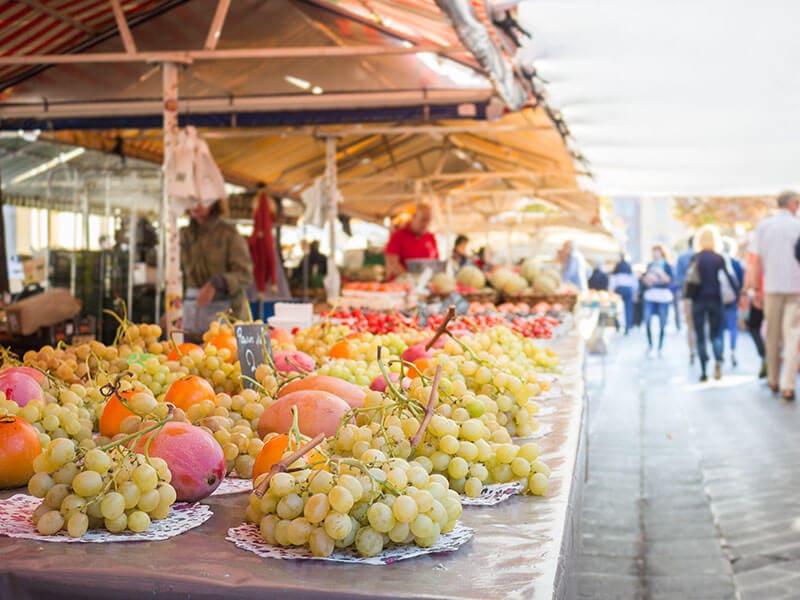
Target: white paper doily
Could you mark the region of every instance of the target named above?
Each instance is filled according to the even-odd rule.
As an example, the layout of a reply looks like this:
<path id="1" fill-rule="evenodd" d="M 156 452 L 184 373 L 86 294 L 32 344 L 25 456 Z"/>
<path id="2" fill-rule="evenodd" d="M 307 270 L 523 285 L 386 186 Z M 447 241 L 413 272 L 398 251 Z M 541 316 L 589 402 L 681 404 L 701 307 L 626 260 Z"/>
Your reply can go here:
<path id="1" fill-rule="evenodd" d="M 515 482 L 500 484 L 491 484 L 484 486 L 479 497 L 474 498 L 463 495 L 460 498 L 462 506 L 492 506 L 498 504 L 519 493 L 523 488 L 522 482 Z"/>
<path id="2" fill-rule="evenodd" d="M 207 505 L 196 503 L 177 503 L 172 506 L 169 516 L 165 519 L 152 521 L 148 530 L 142 533 L 114 533 L 104 530 L 90 530 L 80 538 L 73 538 L 63 531 L 55 535 L 44 536 L 38 533 L 32 521 L 32 514 L 43 500 L 24 494 L 17 494 L 5 500 L 0 500 L 0 534 L 14 538 L 19 538 L 50 542 L 81 542 L 85 543 L 143 541 L 157 541 L 169 539 L 196 527 L 208 520 L 213 514 Z"/>
<path id="3" fill-rule="evenodd" d="M 251 523 L 244 523 L 228 530 L 227 540 L 233 542 L 238 548 L 252 552 L 261 557 L 283 559 L 312 560 L 375 565 L 387 565 L 399 561 L 423 555 L 455 551 L 474 536 L 474 530 L 465 526 L 460 521 L 452 531 L 444 535 L 432 546 L 424 548 L 415 545 L 399 546 L 393 545 L 383 550 L 379 555 L 369 558 L 360 557 L 354 547 L 346 549 L 337 549 L 328 557 L 314 557 L 307 547 L 285 547 L 270 545 L 261 537 L 258 526 Z"/>
<path id="4" fill-rule="evenodd" d="M 560 385 L 554 385 L 549 389 L 543 392 L 536 396 L 533 396 L 532 399 L 537 400 L 544 400 L 560 398 L 564 397 L 567 395 L 564 390 Z"/>
<path id="5" fill-rule="evenodd" d="M 222 481 L 218 488 L 210 496 L 215 496 L 235 494 L 253 491 L 252 481 L 253 480 L 227 476 Z"/>

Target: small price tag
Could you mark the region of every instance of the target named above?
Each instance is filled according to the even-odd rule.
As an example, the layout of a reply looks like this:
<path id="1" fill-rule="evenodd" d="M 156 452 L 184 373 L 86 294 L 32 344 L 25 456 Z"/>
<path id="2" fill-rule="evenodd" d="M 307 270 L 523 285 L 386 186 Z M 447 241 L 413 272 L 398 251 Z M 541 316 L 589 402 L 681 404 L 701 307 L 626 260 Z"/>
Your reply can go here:
<path id="1" fill-rule="evenodd" d="M 234 329 L 237 341 L 238 353 L 242 376 L 243 387 L 252 389 L 256 386 L 253 382 L 257 368 L 265 362 L 265 351 L 272 359 L 272 348 L 267 326 L 262 324 L 247 324 L 245 325 L 236 325 Z"/>

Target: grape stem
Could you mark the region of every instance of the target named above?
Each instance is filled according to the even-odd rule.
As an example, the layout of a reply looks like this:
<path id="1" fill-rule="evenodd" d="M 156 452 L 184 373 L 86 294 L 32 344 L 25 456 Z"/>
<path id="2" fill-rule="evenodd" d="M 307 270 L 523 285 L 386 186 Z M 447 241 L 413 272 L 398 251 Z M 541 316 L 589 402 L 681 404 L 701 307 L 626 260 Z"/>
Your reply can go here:
<path id="1" fill-rule="evenodd" d="M 168 415 L 163 419 L 146 428 L 128 435 L 110 443 L 100 447 L 99 449 L 105 452 L 117 446 L 124 445 L 133 440 L 140 438 L 144 435 L 162 427 L 173 418 L 175 406 L 170 403 L 166 403 L 169 409 Z M 152 436 L 146 445 L 145 452 L 149 446 L 149 441 L 156 436 Z"/>
<path id="2" fill-rule="evenodd" d="M 434 335 L 425 345 L 425 350 L 429 350 L 444 333 L 451 335 L 447 329 L 447 327 L 450 322 L 455 316 L 455 306 L 451 304 L 448 308 L 443 321 L 437 329 Z"/>
<path id="3" fill-rule="evenodd" d="M 272 466 L 268 474 L 254 490 L 257 497 L 262 497 L 269 485 L 270 480 L 276 473 L 283 472 L 287 472 L 290 465 L 300 458 L 304 456 L 325 440 L 325 433 L 318 433 L 310 442 L 287 457 Z"/>
<path id="4" fill-rule="evenodd" d="M 394 385 L 387 369 L 381 358 L 383 348 L 378 345 L 377 352 L 377 363 L 381 372 L 387 387 L 396 398 L 402 401 L 407 401 L 406 396 L 399 391 Z"/>
<path id="5" fill-rule="evenodd" d="M 433 415 L 435 405 L 438 394 L 438 390 L 442 369 L 441 365 L 437 365 L 432 384 L 430 398 L 426 408 L 425 415 L 416 434 L 411 438 L 410 443 L 413 450 L 420 442 Z"/>

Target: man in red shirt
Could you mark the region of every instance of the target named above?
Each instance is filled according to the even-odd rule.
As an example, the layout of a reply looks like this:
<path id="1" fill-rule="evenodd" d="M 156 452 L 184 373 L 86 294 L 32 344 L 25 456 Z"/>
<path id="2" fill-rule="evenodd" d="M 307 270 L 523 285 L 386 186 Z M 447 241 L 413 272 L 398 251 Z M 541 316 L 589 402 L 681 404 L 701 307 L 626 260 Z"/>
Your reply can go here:
<path id="1" fill-rule="evenodd" d="M 392 279 L 407 272 L 406 261 L 410 259 L 438 259 L 439 255 L 436 240 L 433 234 L 428 231 L 431 219 L 431 207 L 426 204 L 419 204 L 416 208 L 415 212 L 409 223 L 393 232 L 385 248 L 385 257 L 387 278 Z"/>

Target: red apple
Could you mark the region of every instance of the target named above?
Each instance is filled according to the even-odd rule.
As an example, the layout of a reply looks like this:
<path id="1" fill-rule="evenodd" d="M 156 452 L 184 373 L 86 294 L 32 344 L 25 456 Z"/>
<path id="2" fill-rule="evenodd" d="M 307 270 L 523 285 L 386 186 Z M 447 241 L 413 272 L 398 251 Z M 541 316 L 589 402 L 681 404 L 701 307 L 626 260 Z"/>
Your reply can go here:
<path id="1" fill-rule="evenodd" d="M 171 485 L 175 488 L 178 501 L 193 502 L 205 498 L 217 489 L 226 473 L 226 463 L 222 449 L 212 435 L 202 428 L 183 422 L 167 422 L 161 430 L 143 436 L 136 445 L 136 452 L 143 452 L 147 439 L 155 434 L 149 447 L 149 456 L 162 458 L 166 461 L 172 474 Z"/>
<path id="2" fill-rule="evenodd" d="M 12 401 L 21 407 L 25 406 L 30 400 L 43 400 L 43 394 L 42 389 L 35 379 L 24 372 L 8 369 L 0 372 L 0 392 L 4 393 L 7 399 Z"/>

